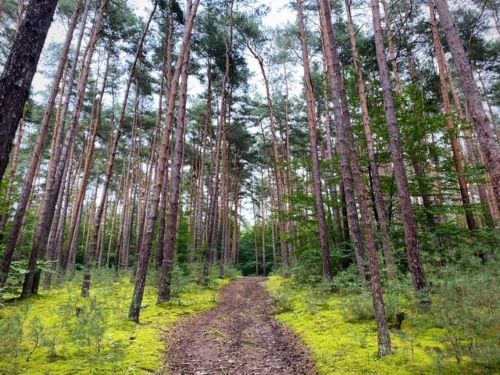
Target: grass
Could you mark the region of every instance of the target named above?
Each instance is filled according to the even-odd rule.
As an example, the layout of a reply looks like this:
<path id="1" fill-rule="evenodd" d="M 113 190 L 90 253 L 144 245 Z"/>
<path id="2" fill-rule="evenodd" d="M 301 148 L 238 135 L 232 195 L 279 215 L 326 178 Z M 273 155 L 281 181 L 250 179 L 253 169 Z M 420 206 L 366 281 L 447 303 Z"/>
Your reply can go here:
<path id="1" fill-rule="evenodd" d="M 284 279 L 279 276 L 270 276 L 266 287 L 276 298 L 277 319 L 296 332 L 311 351 L 320 374 L 391 374 L 483 374 L 498 373 L 498 357 L 485 364 L 474 361 L 472 356 L 462 353 L 457 360 L 450 348 L 450 328 L 440 323 L 436 316 L 441 314 L 441 301 L 436 297 L 432 311 L 423 311 L 415 308 L 411 299 L 403 293 L 396 299 L 392 293 L 386 293 L 386 303 L 389 316 L 398 310 L 405 312 L 406 318 L 403 322 L 401 330 L 391 329 L 391 336 L 393 347 L 393 354 L 382 358 L 377 357 L 377 345 L 376 324 L 371 314 L 371 306 L 363 294 L 318 292 L 304 286 L 297 285 L 292 279 Z M 498 344 L 493 344 L 499 333 L 489 332 L 490 346 L 496 348 L 493 352 L 498 354 Z M 470 344 L 459 334 L 461 349 Z M 498 318 L 493 326 L 498 328 Z"/>
<path id="2" fill-rule="evenodd" d="M 40 292 L 40 295 L 29 300 L 8 303 L 0 309 L 0 374 L 135 374 L 158 373 L 165 366 L 165 334 L 185 316 L 200 313 L 214 307 L 217 301 L 218 290 L 230 280 L 215 280 L 210 289 L 204 289 L 192 283 L 182 288 L 171 302 L 160 305 L 156 304 L 157 289 L 151 285 L 146 288 L 139 325 L 126 319 L 134 285 L 129 276 L 110 277 L 91 286 L 91 298 L 85 299 L 79 296 L 81 283 L 77 280 L 66 284 L 62 287 Z"/>

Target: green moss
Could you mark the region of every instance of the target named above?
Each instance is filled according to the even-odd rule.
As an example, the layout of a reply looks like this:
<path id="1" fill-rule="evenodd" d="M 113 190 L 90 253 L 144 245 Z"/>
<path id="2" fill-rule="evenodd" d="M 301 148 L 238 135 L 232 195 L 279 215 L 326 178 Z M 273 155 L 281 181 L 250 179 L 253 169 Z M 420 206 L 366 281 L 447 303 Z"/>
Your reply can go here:
<path id="1" fill-rule="evenodd" d="M 230 280 L 217 280 L 211 289 L 203 289 L 193 284 L 186 288 L 171 302 L 160 305 L 156 305 L 157 289 L 149 285 L 144 296 L 140 325 L 126 319 L 134 285 L 127 276 L 117 280 L 94 285 L 89 299 L 79 298 L 80 282 L 68 283 L 65 287 L 43 292 L 38 296 L 30 300 L 11 303 L 0 309 L 0 323 L 4 331 L 21 337 L 18 343 L 5 349 L 0 342 L 0 350 L 10 353 L 0 355 L 0 374 L 90 374 L 117 373 L 132 374 L 155 373 L 165 365 L 165 334 L 184 316 L 195 314 L 211 309 L 215 306 L 219 288 L 227 284 Z M 22 331 L 15 332 L 8 327 L 15 321 L 20 319 L 22 323 Z M 38 344 L 28 361 L 26 360 L 29 354 Z"/>
<path id="2" fill-rule="evenodd" d="M 447 332 L 434 324 L 430 312 L 412 311 L 404 322 L 401 331 L 391 330 L 391 337 L 393 345 L 393 354 L 382 358 L 377 357 L 377 344 L 376 323 L 372 320 L 353 321 L 347 319 L 343 306 L 350 295 L 328 294 L 322 304 L 310 309 L 310 292 L 304 288 L 297 288 L 295 284 L 278 276 L 273 276 L 268 279 L 267 287 L 271 294 L 282 296 L 287 293 L 288 303 L 294 307 L 289 311 L 279 313 L 276 318 L 296 332 L 310 350 L 321 374 L 402 374 L 441 374 L 486 373 L 484 369 L 471 367 L 469 358 L 463 358 L 458 363 L 453 357 L 444 355 L 445 348 L 443 342 Z M 411 307 L 407 305 L 402 309 L 407 310 Z"/>

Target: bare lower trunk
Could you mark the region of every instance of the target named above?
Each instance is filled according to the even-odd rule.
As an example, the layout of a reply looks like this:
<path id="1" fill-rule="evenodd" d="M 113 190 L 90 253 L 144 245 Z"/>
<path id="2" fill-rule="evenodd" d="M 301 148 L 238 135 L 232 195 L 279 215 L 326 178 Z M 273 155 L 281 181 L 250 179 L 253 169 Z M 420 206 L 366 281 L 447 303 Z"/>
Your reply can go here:
<path id="1" fill-rule="evenodd" d="M 322 33 L 324 41 L 324 47 L 333 94 L 334 110 L 339 140 L 339 149 L 341 157 L 343 180 L 352 189 L 352 182 L 347 173 L 350 168 L 354 170 L 352 174 L 355 180 L 364 227 L 369 261 L 372 298 L 377 323 L 378 351 L 381 357 L 391 353 L 391 342 L 388 328 L 388 324 L 384 306 L 382 287 L 379 275 L 376 249 L 372 225 L 372 214 L 369 208 L 367 196 L 359 169 L 359 165 L 354 150 L 353 138 L 351 132 L 350 116 L 347 105 L 347 97 L 336 51 L 336 42 L 331 20 L 330 4 L 328 0 L 320 0 L 321 20 Z"/>
<path id="2" fill-rule="evenodd" d="M 33 284 L 36 268 L 36 264 L 40 253 L 44 253 L 55 209 L 55 206 L 62 180 L 62 176 L 70 148 L 75 139 L 88 81 L 91 63 L 102 24 L 104 10 L 107 0 L 101 0 L 99 11 L 95 23 L 91 38 L 89 42 L 89 48 L 80 78 L 77 90 L 78 94 L 72 118 L 72 122 L 65 139 L 62 153 L 54 174 L 49 177 L 35 236 L 28 264 L 28 272 L 25 277 L 21 298 L 28 298 L 32 293 Z"/>
<path id="3" fill-rule="evenodd" d="M 28 170 L 24 178 L 24 182 L 14 217 L 12 226 L 7 244 L 0 274 L 0 287 L 5 283 L 9 271 L 12 258 L 19 237 L 33 187 L 33 183 L 40 165 L 43 150 L 49 130 L 50 122 L 52 116 L 59 87 L 65 68 L 72 39 L 78 17 L 79 10 L 78 3 L 72 18 L 57 70 L 55 79 L 49 97 L 49 101 L 40 126 L 37 140 L 33 150 Z M 78 63 L 78 57 L 88 12 L 88 5 L 87 5 L 82 22 L 81 31 L 75 51 L 75 55 L 72 69 L 68 79 L 67 98 L 68 102 L 71 93 L 75 74 Z"/>
<path id="4" fill-rule="evenodd" d="M 405 235 L 405 241 L 409 267 L 412 277 L 415 290 L 419 292 L 426 288 L 427 283 L 420 255 L 417 233 L 417 224 L 413 212 L 407 177 L 404 165 L 400 135 L 394 106 L 394 102 L 390 79 L 385 56 L 379 6 L 378 0 L 371 0 L 377 58 L 384 99 L 384 107 L 389 133 L 391 154 L 394 167 L 395 180 L 398 188 L 403 223 Z"/>
<path id="5" fill-rule="evenodd" d="M 318 224 L 319 237 L 323 260 L 323 270 L 324 276 L 328 281 L 332 281 L 333 275 L 330 253 L 329 237 L 325 214 L 318 153 L 314 90 L 309 63 L 309 54 L 305 29 L 303 11 L 303 0 L 298 0 L 297 5 L 298 19 L 302 52 L 302 62 L 304 70 L 304 77 L 306 89 L 307 111 L 310 146 L 312 162 L 312 170 L 314 186 L 314 192 L 316 203 L 316 213 Z"/>
<path id="6" fill-rule="evenodd" d="M 128 317 L 135 322 L 139 322 L 140 311 L 144 292 L 152 245 L 154 234 L 154 230 L 158 213 L 159 200 L 163 186 L 166 182 L 163 178 L 165 174 L 169 146 L 170 134 L 167 130 L 163 135 L 161 146 L 156 168 L 157 174 L 157 179 L 151 200 L 151 208 L 149 212 L 138 262 L 136 276 L 135 286 Z M 179 80 L 185 56 L 190 49 L 191 37 L 197 10 L 199 4 L 199 0 L 195 0 L 190 6 L 183 39 L 173 78 L 170 84 L 170 88 L 168 98 L 166 127 L 169 129 L 174 120 L 174 113 L 178 90 L 179 90 Z"/>
<path id="7" fill-rule="evenodd" d="M 0 215 L 0 240 L 2 239 L 4 230 L 9 217 L 9 213 L 11 204 L 11 199 L 16 177 L 18 167 L 20 148 L 21 150 L 21 143 L 23 139 L 24 129 L 24 121 L 25 120 L 21 119 L 16 139 L 15 146 L 12 157 L 10 165 L 10 171 L 8 181 L 7 190 L 5 194 L 5 201 L 7 204 L 6 211 Z"/>
<path id="8" fill-rule="evenodd" d="M 158 289 L 159 289 L 157 302 L 161 303 L 170 299 L 171 295 L 171 290 L 172 274 L 174 263 L 175 246 L 177 237 L 179 210 L 179 205 L 182 175 L 182 167 L 184 154 L 185 138 L 186 116 L 187 88 L 188 80 L 189 58 L 190 55 L 189 50 L 184 57 L 182 68 L 179 105 L 174 153 L 171 170 L 170 186 L 169 217 L 167 223 L 167 235 L 166 239 L 164 257 L 162 261 L 161 275 Z"/>
<path id="9" fill-rule="evenodd" d="M 155 2 L 147 22 L 142 33 L 129 74 L 126 87 L 117 130 L 112 142 L 109 154 L 100 202 L 97 211 L 94 224 L 94 231 L 92 236 L 88 253 L 86 258 L 85 271 L 82 287 L 82 296 L 88 296 L 90 285 L 90 272 L 93 266 L 95 259 L 99 233 L 99 229 L 101 225 L 108 195 L 108 191 L 111 179 L 113 175 L 117 149 L 121 134 L 125 121 L 126 110 L 130 89 L 135 73 L 135 69 L 143 48 L 144 42 L 149 29 L 150 24 L 157 8 L 158 2 Z"/>
<path id="10" fill-rule="evenodd" d="M 263 59 L 254 48 L 247 44 L 249 50 L 258 62 L 265 85 L 268 110 L 269 114 L 270 127 L 272 138 L 275 166 L 277 201 L 278 207 L 283 214 L 286 214 L 287 210 L 287 205 L 285 201 L 285 174 L 281 165 L 282 160 L 276 126 L 276 120 L 274 114 L 274 108 L 270 89 L 269 82 L 265 68 Z M 290 226 L 288 221 L 284 222 L 280 218 L 279 223 L 280 230 L 279 231 L 282 262 L 283 269 L 285 276 L 287 276 L 290 268 L 290 262 L 289 249 L 286 238 L 290 231 Z"/>
<path id="11" fill-rule="evenodd" d="M 392 279 L 396 277 L 394 259 L 394 250 L 389 235 L 389 229 L 382 189 L 382 184 L 379 172 L 379 168 L 374 145 L 370 115 L 368 109 L 368 100 L 363 76 L 359 58 L 359 53 L 357 48 L 356 33 L 351 13 L 351 0 L 345 0 L 348 19 L 348 25 L 355 71 L 356 71 L 361 110 L 362 110 L 363 127 L 366 140 L 370 169 L 373 182 L 373 190 L 375 198 L 375 205 L 382 238 L 384 257 L 387 269 L 387 275 Z"/>

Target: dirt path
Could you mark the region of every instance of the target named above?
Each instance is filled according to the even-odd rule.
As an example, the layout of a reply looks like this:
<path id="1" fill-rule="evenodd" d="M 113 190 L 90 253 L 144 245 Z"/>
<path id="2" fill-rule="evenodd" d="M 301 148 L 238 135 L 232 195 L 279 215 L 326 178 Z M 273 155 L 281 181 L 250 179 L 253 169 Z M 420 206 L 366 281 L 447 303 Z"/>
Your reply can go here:
<path id="1" fill-rule="evenodd" d="M 171 373 L 175 375 L 215 375 L 219 374 L 230 375 L 293 375 L 316 375 L 313 364 L 305 348 L 292 333 L 285 329 L 273 318 L 271 300 L 263 287 L 264 278 L 243 278 L 232 283 L 221 291 L 219 304 L 217 308 L 183 324 L 175 329 L 170 339 L 169 361 Z"/>

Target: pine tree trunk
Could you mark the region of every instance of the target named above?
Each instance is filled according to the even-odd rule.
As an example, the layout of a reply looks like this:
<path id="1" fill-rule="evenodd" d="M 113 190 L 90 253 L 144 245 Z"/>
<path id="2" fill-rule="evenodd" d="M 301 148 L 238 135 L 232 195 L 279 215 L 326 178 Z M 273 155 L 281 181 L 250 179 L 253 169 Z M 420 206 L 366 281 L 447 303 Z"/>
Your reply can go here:
<path id="1" fill-rule="evenodd" d="M 49 98 L 48 104 L 41 123 L 37 140 L 33 150 L 29 167 L 27 172 L 24 178 L 24 182 L 17 206 L 5 252 L 0 273 L 0 287 L 4 284 L 7 278 L 13 256 L 28 206 L 35 178 L 40 164 L 44 146 L 46 141 L 60 83 L 64 73 L 73 35 L 77 22 L 81 4 L 81 0 L 76 6 L 71 20 L 54 81 Z M 68 87 L 66 96 L 68 101 L 71 93 L 82 39 L 88 12 L 88 5 L 87 3 L 82 22 L 82 28 L 75 51 L 76 51 L 73 66 L 69 78 Z"/>
<path id="2" fill-rule="evenodd" d="M 79 237 L 80 223 L 83 207 L 83 203 L 87 190 L 90 178 L 90 174 L 93 163 L 93 156 L 95 147 L 95 143 L 100 124 L 102 97 L 103 92 L 106 85 L 107 71 L 104 76 L 103 85 L 103 89 L 101 92 L 101 96 L 95 105 L 95 114 L 93 117 L 93 124 L 90 136 L 88 140 L 87 147 L 85 151 L 85 159 L 81 184 L 74 207 L 70 225 L 68 255 L 71 260 L 76 256 L 77 242 Z M 74 264 L 68 264 L 67 272 L 72 272 Z"/>
<path id="3" fill-rule="evenodd" d="M 59 230 L 63 219 L 64 205 L 66 201 L 67 189 L 70 189 L 71 175 L 70 171 L 75 148 L 73 146 L 63 175 L 63 183 L 59 193 L 58 202 L 57 200 L 56 210 L 49 237 L 46 250 L 45 259 L 49 261 L 57 261 L 58 264 L 56 268 L 59 269 L 59 265 L 61 261 L 58 255 L 57 250 L 56 243 L 58 239 Z M 45 287 L 49 289 L 52 282 L 52 273 L 48 272 L 45 276 Z"/>
<path id="4" fill-rule="evenodd" d="M 461 147 L 458 138 L 457 130 L 453 116 L 449 94 L 449 83 L 447 79 L 448 76 L 445 70 L 445 56 L 441 42 L 438 24 L 435 15 L 435 7 L 434 0 L 429 0 L 430 19 L 431 23 L 434 44 L 439 73 L 441 94 L 443 102 L 443 110 L 447 117 L 447 123 L 450 136 L 454 164 L 457 174 L 463 206 L 465 211 L 466 219 L 469 230 L 475 230 L 477 228 L 471 206 L 467 182 L 464 173 L 465 173 Z"/>
<path id="5" fill-rule="evenodd" d="M 28 268 L 28 272 L 25 277 L 21 298 L 27 298 L 32 294 L 32 290 L 37 262 L 40 253 L 44 253 L 53 218 L 58 195 L 62 180 L 62 176 L 71 145 L 75 140 L 89 76 L 91 62 L 100 32 L 102 23 L 104 10 L 107 0 L 101 0 L 98 14 L 96 18 L 85 61 L 78 86 L 77 93 L 77 99 L 73 113 L 71 125 L 66 135 L 63 148 L 60 159 L 53 174 L 49 173 L 49 177 L 40 215 L 29 259 Z"/>
<path id="6" fill-rule="evenodd" d="M 254 223 L 254 239 L 255 271 L 255 275 L 259 277 L 259 257 L 258 234 L 257 230 L 259 222 L 258 218 L 257 217 L 255 206 L 255 200 L 258 199 L 254 196 L 255 190 L 252 185 L 251 199 L 252 201 L 252 208 Z"/>
<path id="7" fill-rule="evenodd" d="M 368 101 L 357 45 L 355 30 L 351 12 L 351 0 L 345 0 L 348 22 L 348 26 L 350 37 L 354 66 L 357 78 L 358 90 L 362 114 L 363 126 L 367 147 L 370 169 L 373 182 L 373 188 L 376 211 L 381 232 L 384 257 L 387 269 L 387 275 L 392 279 L 396 278 L 394 259 L 394 250 L 389 235 L 389 229 L 383 196 L 382 186 L 373 138 L 370 114 L 368 110 Z"/>
<path id="8" fill-rule="evenodd" d="M 378 345 L 379 356 L 384 356 L 391 353 L 391 342 L 389 334 L 387 318 L 385 312 L 382 288 L 378 269 L 377 254 L 372 224 L 372 214 L 368 204 L 368 200 L 360 172 L 357 158 L 354 152 L 354 140 L 350 131 L 350 117 L 347 106 L 347 98 L 336 52 L 335 37 L 331 21 L 331 15 L 330 4 L 328 0 L 320 0 L 321 24 L 328 67 L 328 73 L 330 77 L 333 93 L 335 115 L 339 140 L 339 149 L 344 166 L 342 168 L 344 182 L 350 187 L 352 183 L 344 174 L 349 168 L 356 169 L 352 172 L 355 180 L 364 227 L 369 260 L 371 288 L 374 310 L 377 323 Z M 347 160 L 347 154 L 349 154 L 350 164 L 346 166 Z"/>
<path id="9" fill-rule="evenodd" d="M 154 230 L 158 214 L 158 209 L 159 201 L 163 186 L 166 182 L 164 178 L 168 155 L 170 135 L 167 130 L 163 135 L 156 168 L 157 174 L 155 185 L 151 201 L 151 208 L 149 212 L 138 262 L 136 276 L 135 286 L 128 317 L 135 322 L 139 322 L 140 311 L 144 292 L 152 245 L 154 234 Z M 174 113 L 178 90 L 179 90 L 179 80 L 184 61 L 184 57 L 190 49 L 192 32 L 199 3 L 199 0 L 195 0 L 191 5 L 188 13 L 189 15 L 185 25 L 185 30 L 179 56 L 176 65 L 173 77 L 170 84 L 166 114 L 166 128 L 169 129 L 174 120 Z"/>
<path id="10" fill-rule="evenodd" d="M 387 37 L 389 58 L 390 58 L 392 70 L 396 87 L 396 92 L 401 95 L 402 91 L 402 88 L 398 65 L 397 62 L 397 55 L 395 50 L 394 41 L 394 34 L 392 29 L 392 25 L 391 16 L 390 10 L 386 0 L 381 0 L 382 6 L 383 6 Z"/>
<path id="11" fill-rule="evenodd" d="M 15 146 L 12 157 L 10 165 L 10 171 L 8 181 L 7 190 L 5 194 L 5 200 L 7 203 L 6 212 L 2 213 L 0 217 L 0 240 L 2 239 L 4 230 L 9 217 L 9 214 L 11 203 L 12 194 L 16 178 L 18 166 L 19 159 L 19 155 L 23 138 L 24 130 L 24 121 L 25 120 L 21 119 L 16 139 Z"/>
<path id="12" fill-rule="evenodd" d="M 70 154 L 69 162 L 66 168 L 65 175 L 66 173 L 66 184 L 63 190 L 64 193 L 61 211 L 61 216 L 58 223 L 57 232 L 52 247 L 53 245 L 54 260 L 57 260 L 57 271 L 60 272 L 65 269 L 68 262 L 68 254 L 63 254 L 62 250 L 64 243 L 66 228 L 66 223 L 68 215 L 68 209 L 72 194 L 73 186 L 73 179 L 71 173 L 71 167 L 74 155 L 74 147 Z M 51 249 L 50 239 L 49 241 L 48 248 Z"/>
<path id="13" fill-rule="evenodd" d="M 20 25 L 0 79 L 0 181 L 1 181 L 8 163 L 13 140 L 23 114 L 25 104 L 28 98 L 30 88 L 46 38 L 58 1 L 54 0 L 40 0 L 30 2 L 23 20 Z"/>
<path id="14" fill-rule="evenodd" d="M 231 64 L 232 44 L 232 17 L 233 1 L 231 0 L 226 5 L 226 16 L 231 17 L 230 21 L 231 25 L 229 31 L 225 30 L 224 38 L 225 48 L 225 70 L 221 85 L 221 91 L 222 91 L 220 108 L 214 154 L 215 164 L 212 169 L 211 183 L 209 197 L 209 208 L 207 224 L 208 233 L 204 261 L 202 279 L 204 286 L 208 285 L 209 281 L 209 277 L 210 257 L 216 253 L 218 223 L 220 222 L 218 206 L 219 206 L 221 164 L 223 163 L 223 155 L 224 135 L 227 129 L 227 115 L 229 104 L 229 85 Z"/>
<path id="15" fill-rule="evenodd" d="M 316 214 L 318 222 L 318 229 L 323 261 L 323 272 L 324 276 L 327 281 L 332 281 L 333 275 L 330 252 L 329 237 L 324 207 L 320 166 L 318 154 L 317 133 L 314 91 L 312 77 L 309 64 L 309 54 L 305 28 L 303 10 L 303 0 L 297 0 L 297 8 L 299 28 L 302 51 L 302 61 L 304 72 L 304 78 L 306 89 L 307 112 L 310 144 L 310 148 L 312 163 L 312 170 L 314 186 L 314 192 L 316 204 Z"/>
<path id="16" fill-rule="evenodd" d="M 486 165 L 491 176 L 497 207 L 500 207 L 500 147 L 496 140 L 495 134 L 491 123 L 483 108 L 481 97 L 473 75 L 472 69 L 460 37 L 459 32 L 454 22 L 446 0 L 435 0 L 436 9 L 439 15 L 440 23 L 444 29 L 449 48 L 456 66 L 469 113 L 475 126 L 480 146 L 485 158 Z"/>
<path id="17" fill-rule="evenodd" d="M 276 183 L 278 209 L 285 215 L 287 211 L 287 205 L 284 200 L 285 196 L 285 173 L 280 165 L 282 160 L 277 133 L 275 116 L 269 82 L 265 68 L 263 59 L 254 48 L 247 44 L 248 49 L 258 62 L 264 82 L 266 93 L 267 104 L 269 115 L 270 126 L 274 156 Z M 289 233 L 289 222 L 283 222 L 283 220 L 279 220 L 280 231 L 279 232 L 283 271 L 285 276 L 289 274 L 290 263 L 289 248 L 285 238 L 286 238 Z"/>
<path id="18" fill-rule="evenodd" d="M 350 150 L 346 134 L 346 130 L 340 125 L 347 118 L 348 114 L 345 110 L 347 109 L 347 100 L 342 103 L 341 92 L 337 89 L 332 90 L 334 115 L 337 128 L 337 146 L 340 162 L 342 181 L 341 187 L 343 194 L 341 197 L 343 201 L 343 214 L 346 221 L 344 225 L 345 232 L 344 237 L 346 241 L 351 238 L 354 247 L 355 257 L 361 282 L 364 284 L 368 281 L 365 258 L 365 247 L 363 242 L 361 229 L 359 221 L 355 196 L 354 187 L 353 172 L 351 168 L 349 154 Z M 323 33 L 323 45 L 325 57 L 327 61 L 327 73 L 330 79 L 332 87 L 337 87 L 343 80 L 341 75 L 340 66 L 337 56 L 331 49 L 334 42 L 333 29 L 330 37 Z M 321 26 L 325 30 L 325 26 Z"/>
<path id="19" fill-rule="evenodd" d="M 158 2 L 154 1 L 154 6 L 142 33 L 130 71 L 125 89 L 124 97 L 121 109 L 117 130 L 112 142 L 108 158 L 101 197 L 97 211 L 94 224 L 94 232 L 93 232 L 88 253 L 86 257 L 85 266 L 85 270 L 81 294 L 85 297 L 89 295 L 90 281 L 90 273 L 92 269 L 95 258 L 97 247 L 99 232 L 103 217 L 107 199 L 110 182 L 113 175 L 116 155 L 118 145 L 125 122 L 126 111 L 129 94 L 137 63 L 141 55 L 145 39 L 148 32 L 152 19 L 157 8 Z"/>
<path id="20" fill-rule="evenodd" d="M 178 228 L 179 206 L 182 178 L 182 167 L 184 154 L 185 140 L 187 91 L 189 64 L 189 58 L 190 54 L 188 50 L 183 59 L 181 78 L 179 106 L 177 120 L 177 125 L 173 159 L 171 169 L 170 177 L 169 216 L 167 222 L 167 230 L 164 257 L 162 260 L 162 264 L 160 280 L 158 288 L 158 296 L 157 303 L 161 303 L 170 299 L 171 295 L 171 286 L 174 261 L 175 248 Z"/>
<path id="21" fill-rule="evenodd" d="M 399 194 L 403 224 L 404 228 L 406 249 L 410 271 L 412 276 L 414 287 L 417 292 L 423 291 L 426 287 L 427 283 L 420 255 L 417 233 L 417 225 L 411 204 L 411 198 L 403 159 L 401 141 L 395 112 L 393 94 L 385 57 L 379 6 L 378 0 L 371 0 L 372 11 L 375 34 L 375 40 L 377 59 L 384 99 L 384 107 L 389 133 L 391 154 L 394 168 L 395 179 Z"/>

